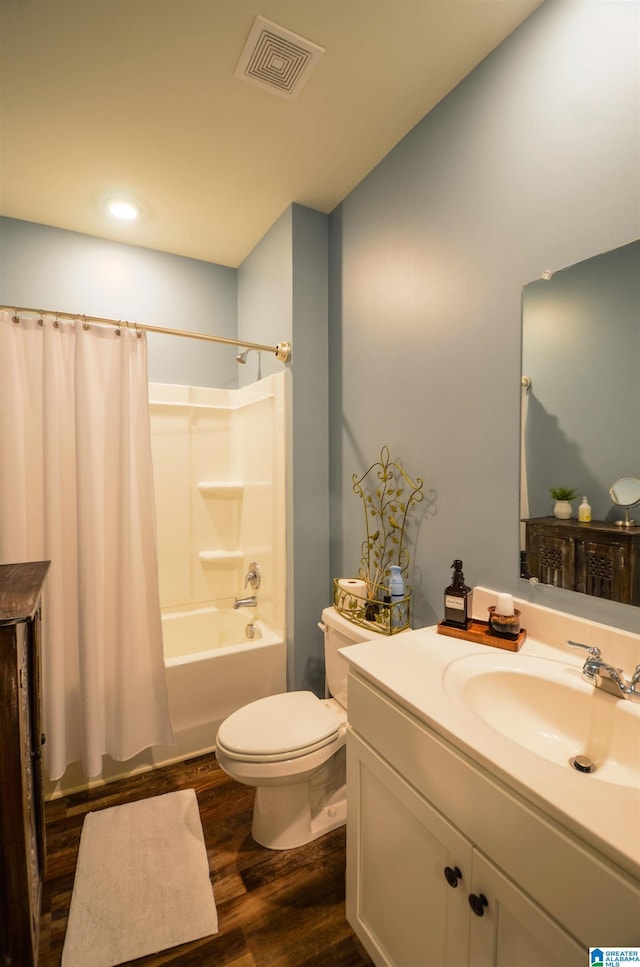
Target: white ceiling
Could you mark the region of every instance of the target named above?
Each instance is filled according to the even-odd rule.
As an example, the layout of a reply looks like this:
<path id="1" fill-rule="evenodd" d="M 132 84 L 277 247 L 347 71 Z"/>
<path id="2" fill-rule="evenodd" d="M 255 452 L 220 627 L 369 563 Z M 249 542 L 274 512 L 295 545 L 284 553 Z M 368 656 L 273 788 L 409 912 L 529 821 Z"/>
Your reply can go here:
<path id="1" fill-rule="evenodd" d="M 329 213 L 424 115 L 532 12 L 543 0 L 158 0 L 3 0 L 0 4 L 0 214 L 237 267 L 292 201 Z M 257 14 L 326 49 L 298 98 L 290 101 L 233 76 L 236 65 Z M 114 224 L 105 213 L 104 202 L 116 194 L 137 200 L 143 213 L 136 224 Z"/>

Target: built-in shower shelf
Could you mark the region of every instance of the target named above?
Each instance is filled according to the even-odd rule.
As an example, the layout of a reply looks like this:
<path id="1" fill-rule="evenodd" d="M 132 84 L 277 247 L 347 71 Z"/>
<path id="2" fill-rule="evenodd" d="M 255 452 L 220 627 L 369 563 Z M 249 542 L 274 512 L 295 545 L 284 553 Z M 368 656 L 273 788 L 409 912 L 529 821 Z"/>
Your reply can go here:
<path id="1" fill-rule="evenodd" d="M 240 550 L 211 550 L 207 551 L 201 551 L 198 555 L 200 562 L 204 565 L 224 567 L 232 567 L 243 560 L 245 554 Z"/>
<path id="2" fill-rule="evenodd" d="M 151 407 L 158 408 L 201 410 L 231 411 L 238 407 L 230 405 L 217 402 L 193 402 L 186 400 L 156 400 L 150 399 L 149 404 Z"/>
<path id="3" fill-rule="evenodd" d="M 210 481 L 203 481 L 198 483 L 198 489 L 203 496 L 209 498 L 213 498 L 234 499 L 241 496 L 245 487 L 241 482 L 235 481 L 230 482 Z"/>

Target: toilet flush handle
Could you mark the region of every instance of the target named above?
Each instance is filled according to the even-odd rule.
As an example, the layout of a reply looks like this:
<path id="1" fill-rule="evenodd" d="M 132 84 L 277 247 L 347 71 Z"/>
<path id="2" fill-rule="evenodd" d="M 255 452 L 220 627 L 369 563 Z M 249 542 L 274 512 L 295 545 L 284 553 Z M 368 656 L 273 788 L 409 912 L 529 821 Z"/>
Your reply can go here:
<path id="1" fill-rule="evenodd" d="M 326 633 L 327 629 L 327 627 L 325 623 L 321 621 L 317 623 L 318 628 L 325 633 Z"/>

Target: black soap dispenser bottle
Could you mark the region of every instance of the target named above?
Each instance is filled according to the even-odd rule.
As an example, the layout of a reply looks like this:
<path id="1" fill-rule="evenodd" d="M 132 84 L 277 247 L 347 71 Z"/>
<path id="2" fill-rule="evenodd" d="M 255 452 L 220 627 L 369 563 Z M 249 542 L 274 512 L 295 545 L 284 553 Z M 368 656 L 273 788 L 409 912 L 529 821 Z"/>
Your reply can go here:
<path id="1" fill-rule="evenodd" d="M 471 619 L 471 600 L 472 590 L 464 583 L 463 564 L 461 560 L 455 559 L 452 565 L 453 571 L 452 583 L 444 590 L 444 624 L 456 628 L 467 629 Z"/>

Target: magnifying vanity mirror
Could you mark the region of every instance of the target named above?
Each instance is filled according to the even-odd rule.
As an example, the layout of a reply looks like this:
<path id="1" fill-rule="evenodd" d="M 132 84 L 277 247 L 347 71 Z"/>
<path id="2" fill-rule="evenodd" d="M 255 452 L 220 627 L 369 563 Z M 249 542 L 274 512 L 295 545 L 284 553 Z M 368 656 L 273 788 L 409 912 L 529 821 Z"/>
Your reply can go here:
<path id="1" fill-rule="evenodd" d="M 625 509 L 625 519 L 616 521 L 616 525 L 628 527 L 637 525 L 636 521 L 629 518 L 629 508 L 640 504 L 640 479 L 632 477 L 624 477 L 616 481 L 610 489 L 609 493 L 614 503 Z"/>
<path id="2" fill-rule="evenodd" d="M 543 277 L 523 287 L 521 482 L 521 577 L 534 577 L 541 583 L 640 606 L 640 526 L 632 521 L 628 510 L 640 502 L 640 240 Z M 575 491 L 569 520 L 555 518 L 551 490 Z M 584 495 L 591 507 L 591 521 L 578 521 L 578 509 Z"/>

